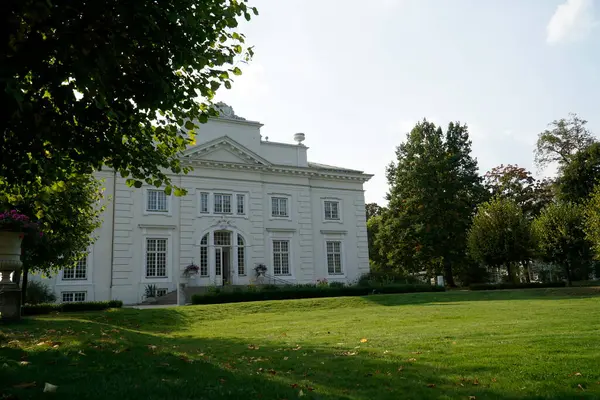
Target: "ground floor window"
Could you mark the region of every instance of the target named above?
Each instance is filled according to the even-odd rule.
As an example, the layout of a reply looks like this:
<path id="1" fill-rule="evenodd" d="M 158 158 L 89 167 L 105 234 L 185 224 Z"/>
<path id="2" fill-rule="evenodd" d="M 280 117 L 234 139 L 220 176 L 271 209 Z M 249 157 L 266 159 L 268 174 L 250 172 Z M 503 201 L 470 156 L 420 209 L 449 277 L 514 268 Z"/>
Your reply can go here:
<path id="1" fill-rule="evenodd" d="M 342 267 L 341 246 L 341 242 L 329 240 L 330 241 L 326 241 L 327 259 L 328 274 L 333 275 L 338 274 L 342 274 Z"/>
<path id="2" fill-rule="evenodd" d="M 86 298 L 87 292 L 83 291 L 80 291 L 76 292 L 61 292 L 62 302 L 82 302 L 86 301 Z"/>
<path id="3" fill-rule="evenodd" d="M 168 240 L 165 238 L 146 238 L 146 277 L 150 278 L 163 277 L 167 277 L 167 246 Z"/>
<path id="4" fill-rule="evenodd" d="M 165 296 L 167 293 L 167 289 L 165 288 L 158 288 L 156 292 L 157 297 Z"/>
<path id="5" fill-rule="evenodd" d="M 274 275 L 290 275 L 289 248 L 290 244 L 290 240 L 273 240 L 273 271 Z"/>

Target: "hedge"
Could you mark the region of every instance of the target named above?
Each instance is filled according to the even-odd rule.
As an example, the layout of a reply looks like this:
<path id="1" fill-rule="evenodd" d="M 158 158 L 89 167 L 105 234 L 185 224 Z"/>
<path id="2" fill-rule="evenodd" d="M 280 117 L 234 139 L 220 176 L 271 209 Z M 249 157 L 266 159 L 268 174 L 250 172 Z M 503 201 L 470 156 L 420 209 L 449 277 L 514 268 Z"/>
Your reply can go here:
<path id="1" fill-rule="evenodd" d="M 420 284 L 418 285 L 392 285 L 377 287 L 369 287 L 351 286 L 337 287 L 333 286 L 323 287 L 302 285 L 292 286 L 272 286 L 254 290 L 236 290 L 229 292 L 216 292 L 204 294 L 197 294 L 192 296 L 192 304 L 215 304 L 239 302 L 294 299 L 331 297 L 354 296 L 364 296 L 374 294 L 385 294 L 445 291 L 444 287 L 433 286 L 428 284 Z"/>
<path id="2" fill-rule="evenodd" d="M 545 288 L 550 288 L 565 287 L 566 283 L 561 281 L 561 282 L 535 283 L 509 283 L 487 284 L 474 284 L 469 286 L 469 290 L 491 290 L 514 289 L 522 289 Z"/>
<path id="3" fill-rule="evenodd" d="M 105 310 L 111 308 L 121 308 L 123 304 L 122 301 L 116 300 L 109 301 L 87 302 L 50 303 L 47 303 L 34 305 L 28 304 L 23 305 L 21 310 L 23 315 L 35 315 L 48 314 L 54 312 L 70 312 L 93 311 Z"/>

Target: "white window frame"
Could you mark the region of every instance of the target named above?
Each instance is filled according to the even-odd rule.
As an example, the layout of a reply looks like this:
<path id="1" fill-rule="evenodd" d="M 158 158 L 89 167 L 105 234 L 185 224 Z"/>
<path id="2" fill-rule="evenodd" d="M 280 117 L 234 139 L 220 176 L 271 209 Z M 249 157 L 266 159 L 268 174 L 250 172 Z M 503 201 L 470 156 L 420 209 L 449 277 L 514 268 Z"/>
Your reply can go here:
<path id="1" fill-rule="evenodd" d="M 198 276 L 203 278 L 210 277 L 210 245 L 212 236 L 210 232 L 206 232 L 201 238 L 199 244 L 199 265 L 198 263 L 199 269 Z M 202 252 L 203 248 L 206 252 L 206 272 L 204 275 L 202 272 Z M 206 237 L 206 244 L 202 244 L 202 240 Z"/>
<path id="2" fill-rule="evenodd" d="M 144 190 L 144 215 L 165 215 L 170 216 L 172 215 L 171 211 L 172 195 L 167 195 L 165 192 L 166 200 L 166 204 L 167 210 L 165 211 L 149 210 L 148 207 L 149 193 L 152 191 L 163 191 L 164 193 L 164 188 L 146 187 Z"/>
<path id="3" fill-rule="evenodd" d="M 167 283 L 172 282 L 173 276 L 173 256 L 174 252 L 173 249 L 174 241 L 172 232 L 175 226 L 162 227 L 156 226 L 157 227 L 143 227 L 142 231 L 141 240 L 142 240 L 141 247 L 142 252 L 140 273 L 141 277 L 141 282 L 145 284 L 162 283 Z M 146 277 L 147 238 L 163 239 L 167 239 L 166 273 L 166 277 Z"/>
<path id="4" fill-rule="evenodd" d="M 228 192 L 216 192 L 212 193 L 213 204 L 213 208 L 212 210 L 214 215 L 233 215 L 234 213 L 234 206 L 235 208 L 234 200 L 235 196 L 232 193 Z M 229 211 L 223 211 L 217 212 L 216 210 L 217 206 L 216 197 L 218 196 L 228 196 L 230 200 L 229 205 Z M 221 207 L 223 210 L 224 201 L 222 201 Z"/>
<path id="5" fill-rule="evenodd" d="M 88 301 L 87 298 L 87 291 L 61 291 L 60 294 L 60 302 L 63 303 L 84 302 Z M 75 300 L 75 295 L 80 295 L 83 294 L 83 300 Z M 64 299 L 65 295 L 71 295 L 72 299 L 73 300 L 69 300 L 65 301 Z"/>
<path id="6" fill-rule="evenodd" d="M 325 197 L 321 199 L 321 206 L 323 223 L 343 223 L 343 203 L 342 199 L 333 197 Z M 333 219 L 327 218 L 325 210 L 325 204 L 328 202 L 333 202 L 338 204 L 338 219 Z"/>
<path id="7" fill-rule="evenodd" d="M 323 235 L 323 264 L 325 269 L 324 272 L 325 276 L 329 277 L 333 279 L 340 278 L 338 279 L 346 278 L 347 274 L 347 262 L 345 241 L 346 231 L 322 231 Z M 332 241 L 340 242 L 340 249 L 341 273 L 337 273 L 331 274 L 329 272 L 327 256 L 327 242 Z"/>
<path id="8" fill-rule="evenodd" d="M 327 270 L 327 276 L 343 276 L 345 271 L 343 245 L 343 241 L 339 239 L 325 239 L 325 263 Z M 332 255 L 339 254 L 339 259 L 340 265 L 339 264 L 340 272 L 330 272 L 329 267 L 329 256 L 330 254 L 328 250 L 328 243 L 339 243 L 339 253 L 337 253 L 334 251 L 331 253 Z M 335 270 L 335 264 L 334 267 Z"/>
<path id="9" fill-rule="evenodd" d="M 248 192 L 233 191 L 226 189 L 213 189 L 200 188 L 196 189 L 197 203 L 197 217 L 215 216 L 216 217 L 227 216 L 227 218 L 248 218 L 249 199 Z M 230 212 L 215 212 L 215 195 L 223 195 L 231 197 L 231 208 Z M 242 197 L 244 205 L 244 213 L 238 213 L 238 196 Z M 208 197 L 207 207 L 208 205 L 208 211 L 202 211 L 202 196 L 205 195 Z"/>
<path id="10" fill-rule="evenodd" d="M 93 256 L 94 246 L 89 246 L 86 257 L 87 266 L 86 271 L 86 279 L 64 279 L 64 269 L 60 270 L 56 284 L 57 286 L 80 285 L 88 285 L 92 283 L 93 279 L 93 262 L 94 258 Z"/>
<path id="11" fill-rule="evenodd" d="M 288 194 L 270 193 L 268 197 L 269 205 L 268 203 L 269 212 L 269 216 L 271 220 L 292 220 L 292 196 Z M 287 207 L 287 215 L 283 216 L 279 215 L 274 215 L 273 202 L 275 198 L 280 199 L 285 199 Z"/>
<path id="12" fill-rule="evenodd" d="M 167 288 L 157 288 L 156 292 L 156 296 L 159 297 L 161 297 L 169 293 Z M 159 294 L 159 293 L 163 293 L 164 294 Z"/>
<path id="13" fill-rule="evenodd" d="M 294 232 L 290 231 L 283 230 L 279 231 L 277 230 L 273 230 L 269 232 L 269 257 L 268 274 L 275 276 L 280 277 L 285 280 L 291 281 L 295 280 L 295 264 L 296 266 L 294 249 L 295 243 Z M 275 275 L 274 266 L 274 249 L 273 242 L 275 241 L 289 241 L 289 246 L 288 251 L 290 274 L 288 275 Z"/>
<path id="14" fill-rule="evenodd" d="M 165 279 L 168 275 L 168 269 L 169 265 L 168 261 L 169 251 L 169 239 L 166 237 L 145 237 L 145 247 L 146 245 L 144 256 L 145 261 L 144 264 L 144 271 L 146 279 Z M 155 271 L 155 275 L 150 276 L 148 273 L 148 257 L 149 253 L 148 244 L 149 241 L 155 241 L 155 245 L 158 249 L 153 250 L 153 253 L 157 255 L 163 253 L 158 248 L 159 241 L 164 243 L 164 275 L 158 275 L 158 256 L 156 259 Z"/>
<path id="15" fill-rule="evenodd" d="M 211 192 L 201 191 L 203 192 L 199 192 L 199 200 L 198 205 L 199 213 L 203 215 L 210 214 L 210 209 L 211 211 L 210 205 L 211 201 L 210 200 L 211 196 Z M 206 202 L 205 206 L 206 206 L 205 210 L 203 210 L 203 197 L 205 197 Z"/>
<path id="16" fill-rule="evenodd" d="M 248 272 L 247 241 L 241 233 L 235 231 L 235 247 L 233 247 L 235 250 L 236 263 L 235 264 L 237 268 L 235 272 L 237 276 L 247 276 Z M 240 251 L 243 257 L 243 263 L 244 272 L 241 274 L 239 273 L 240 269 L 239 270 Z M 241 246 L 239 243 L 240 237 L 243 243 Z"/>
<path id="17" fill-rule="evenodd" d="M 235 214 L 239 216 L 241 216 L 246 215 L 247 203 L 246 199 L 246 195 L 242 193 L 236 193 L 235 196 Z M 241 198 L 242 212 L 240 212 L 240 211 L 240 200 Z"/>

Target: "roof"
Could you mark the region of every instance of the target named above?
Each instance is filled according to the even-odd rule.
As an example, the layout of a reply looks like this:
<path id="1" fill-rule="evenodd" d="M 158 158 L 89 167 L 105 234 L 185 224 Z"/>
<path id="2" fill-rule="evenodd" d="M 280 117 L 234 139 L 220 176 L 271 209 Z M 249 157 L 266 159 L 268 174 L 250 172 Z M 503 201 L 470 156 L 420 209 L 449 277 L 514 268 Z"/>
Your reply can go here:
<path id="1" fill-rule="evenodd" d="M 358 173 L 362 174 L 363 172 L 364 171 L 350 169 L 318 163 L 310 162 L 308 162 L 308 166 L 315 169 L 332 171 L 341 172 Z"/>

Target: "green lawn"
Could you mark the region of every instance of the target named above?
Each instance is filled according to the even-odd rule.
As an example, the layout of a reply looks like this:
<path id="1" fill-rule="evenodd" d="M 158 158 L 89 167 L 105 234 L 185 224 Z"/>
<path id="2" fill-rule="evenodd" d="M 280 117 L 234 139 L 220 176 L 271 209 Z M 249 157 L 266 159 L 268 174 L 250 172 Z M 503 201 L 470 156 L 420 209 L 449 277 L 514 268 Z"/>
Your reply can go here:
<path id="1" fill-rule="evenodd" d="M 67 314 L 24 319 L 20 324 L 2 327 L 0 338 L 0 398 L 141 399 L 470 399 L 600 399 L 600 288 L 580 288 L 485 292 L 462 292 L 380 295 L 361 298 L 336 298 L 186 307 L 146 310 L 123 309 L 81 314 Z M 58 386 L 56 393 L 42 393 L 45 381 Z"/>

